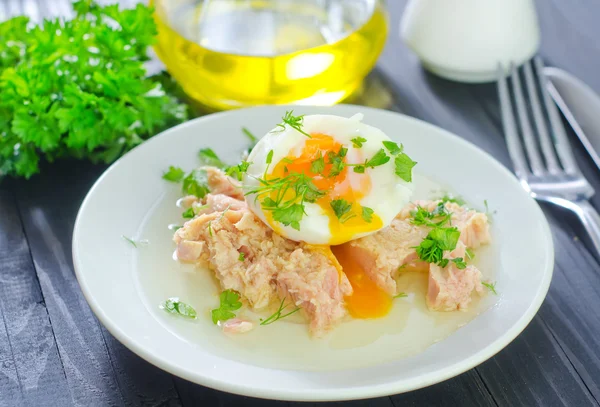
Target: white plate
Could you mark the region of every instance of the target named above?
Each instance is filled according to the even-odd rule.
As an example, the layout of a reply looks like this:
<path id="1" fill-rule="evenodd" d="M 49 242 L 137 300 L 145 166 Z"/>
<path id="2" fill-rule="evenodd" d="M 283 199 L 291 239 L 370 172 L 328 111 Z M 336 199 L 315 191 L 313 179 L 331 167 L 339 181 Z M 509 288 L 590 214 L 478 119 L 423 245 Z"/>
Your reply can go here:
<path id="1" fill-rule="evenodd" d="M 477 305 L 482 314 L 467 316 L 460 313 L 437 314 L 419 310 L 423 300 L 416 297 L 398 300 L 390 316 L 375 321 L 353 321 L 340 327 L 334 339 L 310 340 L 303 325 L 282 321 L 258 329 L 243 339 L 227 338 L 209 321 L 208 310 L 217 304 L 217 290 L 208 273 L 192 272 L 169 259 L 173 249 L 167 223 L 180 220 L 180 210 L 173 205 L 179 188 L 162 180 L 160 175 L 170 164 L 190 169 L 196 165 L 196 150 L 209 146 L 225 159 L 234 162 L 247 142 L 239 129 L 244 125 L 257 134 L 263 134 L 281 119 L 287 107 L 275 106 L 240 110 L 207 116 L 176 127 L 144 143 L 111 166 L 95 184 L 82 204 L 74 229 L 73 256 L 76 273 L 86 299 L 99 319 L 116 338 L 137 354 L 160 368 L 194 382 L 223 391 L 258 397 L 291 400 L 340 400 L 373 397 L 404 392 L 433 384 L 457 375 L 481 363 L 502 349 L 524 329 L 541 305 L 550 284 L 554 259 L 551 232 L 539 207 L 524 191 L 510 172 L 483 151 L 446 131 L 420 121 L 390 112 L 354 106 L 318 107 L 294 107 L 297 114 L 329 113 L 348 117 L 359 112 L 364 113 L 366 123 L 380 128 L 396 141 L 404 143 L 407 152 L 418 162 L 417 180 L 433 179 L 474 204 L 487 200 L 495 211 L 492 229 L 494 244 L 482 257 L 488 258 L 487 275 L 497 281 L 498 297 L 489 296 Z M 158 309 L 158 301 L 175 295 L 195 306 L 199 314 L 198 320 L 191 322 L 170 315 Z M 447 321 L 461 321 L 471 321 L 432 346 L 413 347 L 420 342 L 429 345 Z M 121 235 L 150 240 L 148 245 L 135 248 L 122 239 Z M 364 334 L 377 333 L 363 341 Z"/>

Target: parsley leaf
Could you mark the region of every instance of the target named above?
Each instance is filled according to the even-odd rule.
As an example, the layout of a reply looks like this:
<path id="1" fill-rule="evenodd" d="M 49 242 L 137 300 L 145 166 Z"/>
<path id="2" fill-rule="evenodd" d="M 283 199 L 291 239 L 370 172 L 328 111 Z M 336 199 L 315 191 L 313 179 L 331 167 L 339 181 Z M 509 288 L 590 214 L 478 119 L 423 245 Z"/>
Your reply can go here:
<path id="1" fill-rule="evenodd" d="M 417 206 L 417 209 L 411 212 L 412 217 L 411 224 L 431 227 L 437 227 L 442 226 L 451 220 L 451 214 L 446 208 L 441 201 L 431 213 L 421 206 Z"/>
<path id="2" fill-rule="evenodd" d="M 164 172 L 162 178 L 165 180 L 172 182 L 180 182 L 183 178 L 185 176 L 185 172 L 180 168 L 178 167 L 170 166 L 168 171 Z"/>
<path id="3" fill-rule="evenodd" d="M 451 260 L 456 266 L 459 269 L 465 269 L 467 266 L 466 262 L 464 261 L 462 257 L 458 257 Z"/>
<path id="4" fill-rule="evenodd" d="M 364 145 L 362 144 L 367 141 L 367 139 L 359 136 L 352 139 L 351 140 L 352 143 L 355 148 L 360 148 Z"/>
<path id="5" fill-rule="evenodd" d="M 322 174 L 325 168 L 325 161 L 323 156 L 319 154 L 319 158 L 318 158 L 311 162 L 311 164 L 310 171 L 315 174 Z"/>
<path id="6" fill-rule="evenodd" d="M 245 261 L 245 254 L 242 252 L 239 253 L 238 261 L 242 262 Z"/>
<path id="7" fill-rule="evenodd" d="M 187 219 L 191 219 L 194 218 L 195 214 L 194 209 L 191 207 L 182 213 L 182 217 Z"/>
<path id="8" fill-rule="evenodd" d="M 226 169 L 225 174 L 226 172 L 226 175 L 230 176 L 239 181 L 242 181 L 243 177 L 243 174 L 246 173 L 251 163 L 247 162 L 245 160 L 238 164 L 239 165 L 232 166 Z"/>
<path id="9" fill-rule="evenodd" d="M 473 260 L 475 257 L 474 251 L 472 249 L 468 248 L 466 248 L 465 253 L 469 260 Z"/>
<path id="10" fill-rule="evenodd" d="M 351 212 L 352 208 L 352 204 L 347 201 L 342 199 L 331 200 L 330 205 L 339 221 L 342 223 L 344 223 L 348 220 L 356 216 L 357 215 Z"/>
<path id="11" fill-rule="evenodd" d="M 400 177 L 403 180 L 407 182 L 412 182 L 412 168 L 418 163 L 414 161 L 408 156 L 404 153 L 399 153 L 395 158 L 395 171 L 396 175 Z"/>
<path id="12" fill-rule="evenodd" d="M 159 305 L 159 309 L 160 308 L 170 313 L 180 315 L 188 318 L 195 319 L 197 315 L 195 309 L 191 306 L 185 303 L 180 301 L 177 297 L 172 297 L 167 300 Z"/>
<path id="13" fill-rule="evenodd" d="M 304 206 L 298 203 L 294 203 L 287 207 L 277 207 L 272 210 L 273 219 L 276 221 L 281 223 L 286 226 L 290 226 L 296 230 L 300 230 L 300 226 L 299 223 L 302 219 L 304 214 Z M 264 200 L 263 202 L 263 208 L 264 206 Z"/>
<path id="14" fill-rule="evenodd" d="M 396 155 L 403 152 L 403 146 L 391 141 L 382 141 L 383 144 L 386 148 L 392 155 Z"/>
<path id="15" fill-rule="evenodd" d="M 368 207 L 362 206 L 362 217 L 365 222 L 370 223 L 372 222 L 372 216 L 374 212 L 374 210 Z"/>
<path id="16" fill-rule="evenodd" d="M 23 16 L 0 22 L 0 175 L 22 176 L 28 178 L 39 170 L 40 159 L 51 161 L 57 158 L 73 157 L 98 162 L 110 163 L 124 153 L 161 130 L 187 119 L 187 107 L 178 102 L 161 75 L 148 77 L 144 65 L 148 48 L 156 42 L 156 27 L 150 7 L 140 4 L 131 9 L 120 9 L 118 5 L 102 6 L 90 0 L 73 3 L 75 11 L 73 19 L 51 19 L 36 25 Z"/>
<path id="17" fill-rule="evenodd" d="M 487 288 L 495 295 L 497 295 L 498 294 L 495 287 L 496 287 L 496 282 L 491 283 L 483 282 L 482 281 L 482 285 L 483 285 Z"/>
<path id="18" fill-rule="evenodd" d="M 370 168 L 374 168 L 374 167 L 382 165 L 390 161 L 390 157 L 387 155 L 383 149 L 380 149 L 372 158 L 365 163 L 365 167 Z"/>
<path id="19" fill-rule="evenodd" d="M 446 228 L 438 227 L 431 230 L 427 236 L 416 248 L 416 252 L 420 259 L 430 263 L 434 263 L 444 267 L 448 264 L 448 259 L 444 259 L 443 256 L 444 251 L 450 251 L 455 249 L 460 236 L 460 231 L 455 227 L 448 227 Z"/>
<path id="20" fill-rule="evenodd" d="M 210 191 L 208 187 L 208 180 L 206 171 L 202 169 L 195 169 L 190 172 L 183 180 L 183 192 L 188 195 L 193 195 L 199 198 L 204 198 Z"/>
<path id="21" fill-rule="evenodd" d="M 242 303 L 239 301 L 240 295 L 236 292 L 230 289 L 222 292 L 219 297 L 220 303 L 219 308 L 213 309 L 211 312 L 212 322 L 216 325 L 220 321 L 225 321 L 233 318 L 236 316 L 234 312 L 242 307 Z"/>
<path id="22" fill-rule="evenodd" d="M 219 168 L 224 169 L 228 167 L 218 156 L 212 149 L 208 148 L 202 148 L 198 153 L 198 155 L 201 165 L 211 166 Z"/>

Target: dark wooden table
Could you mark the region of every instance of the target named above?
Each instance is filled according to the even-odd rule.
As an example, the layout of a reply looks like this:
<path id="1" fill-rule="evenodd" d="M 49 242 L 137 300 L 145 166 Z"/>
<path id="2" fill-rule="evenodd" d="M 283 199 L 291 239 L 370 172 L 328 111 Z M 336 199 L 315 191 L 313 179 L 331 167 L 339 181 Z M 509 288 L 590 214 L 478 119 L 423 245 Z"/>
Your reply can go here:
<path id="1" fill-rule="evenodd" d="M 0 189 L 0 406 L 99 406 L 118 405 L 251 406 L 302 405 L 298 403 L 267 401 L 221 393 L 183 380 L 162 371 L 136 356 L 112 337 L 95 318 L 83 297 L 74 274 L 71 258 L 71 236 L 78 207 L 90 187 L 105 168 L 68 160 L 43 168 L 43 173 L 28 180 L 2 180 Z M 408 405 L 489 406 L 577 406 L 600 405 L 600 267 L 580 237 L 584 234 L 576 218 L 555 208 L 545 207 L 556 247 L 555 273 L 549 293 L 537 316 L 517 339 L 493 358 L 476 368 L 448 381 L 414 392 L 376 399 L 344 403 L 351 406 L 403 406 Z M 398 27 L 405 0 L 388 1 L 391 11 L 391 27 L 389 41 L 380 61 L 376 77 L 385 79 L 394 96 L 392 108 L 445 128 L 480 146 L 506 165 L 510 165 L 502 134 L 494 85 L 465 85 L 440 79 L 423 71 L 415 58 L 399 40 Z M 537 0 L 543 39 L 541 53 L 548 64 L 568 69 L 600 93 L 600 3 L 596 1 Z M 29 12 L 50 13 L 64 12 L 64 7 L 48 0 L 0 0 L 0 14 Z M 579 145 L 573 141 L 582 170 L 599 191 L 600 175 Z M 592 202 L 600 210 L 600 195 Z"/>

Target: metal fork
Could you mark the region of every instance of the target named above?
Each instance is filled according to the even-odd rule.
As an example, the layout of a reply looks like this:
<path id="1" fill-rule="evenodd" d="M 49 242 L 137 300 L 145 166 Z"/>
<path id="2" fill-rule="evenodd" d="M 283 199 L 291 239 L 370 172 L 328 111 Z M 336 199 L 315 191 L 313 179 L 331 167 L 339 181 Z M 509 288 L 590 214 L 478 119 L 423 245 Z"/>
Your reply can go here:
<path id="1" fill-rule="evenodd" d="M 518 69 L 512 63 L 510 68 L 511 96 L 504 70 L 499 66 L 499 78 L 497 83 L 502 115 L 502 121 L 508 149 L 517 175 L 523 187 L 537 200 L 551 203 L 573 211 L 579 218 L 587 231 L 596 250 L 596 255 L 600 260 L 600 215 L 588 201 L 596 192 L 580 171 L 574 157 L 556 106 L 552 101 L 546 86 L 547 79 L 543 74 L 543 64 L 538 56 L 524 65 L 523 70 L 525 89 L 523 89 Z M 530 101 L 527 106 L 526 97 Z"/>

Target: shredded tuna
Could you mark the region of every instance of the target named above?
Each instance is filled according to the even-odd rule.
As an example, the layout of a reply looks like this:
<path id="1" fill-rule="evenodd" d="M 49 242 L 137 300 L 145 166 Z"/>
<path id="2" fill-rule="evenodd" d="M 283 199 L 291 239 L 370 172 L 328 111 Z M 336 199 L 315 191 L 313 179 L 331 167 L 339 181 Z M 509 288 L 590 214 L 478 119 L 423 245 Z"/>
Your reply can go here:
<path id="1" fill-rule="evenodd" d="M 217 168 L 208 166 L 203 168 L 207 173 L 208 185 L 211 192 L 213 195 L 221 194 L 240 200 L 244 200 L 244 195 L 240 183 L 236 180 L 226 175 L 224 172 Z"/>

